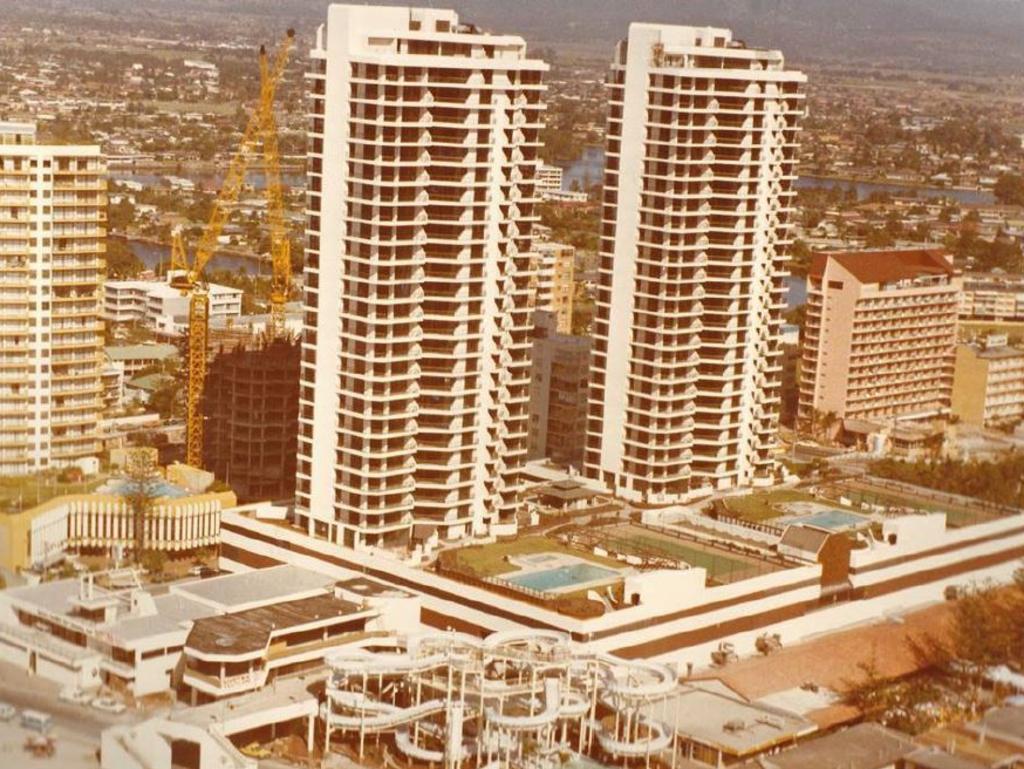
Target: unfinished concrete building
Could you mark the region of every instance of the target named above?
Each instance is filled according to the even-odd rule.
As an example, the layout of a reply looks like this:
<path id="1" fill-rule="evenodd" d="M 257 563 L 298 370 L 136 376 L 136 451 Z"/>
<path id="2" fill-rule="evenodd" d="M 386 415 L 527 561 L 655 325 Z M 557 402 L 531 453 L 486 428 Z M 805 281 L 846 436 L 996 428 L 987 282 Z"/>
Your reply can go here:
<path id="1" fill-rule="evenodd" d="M 294 493 L 298 417 L 299 347 L 295 340 L 277 339 L 271 342 L 260 341 L 221 352 L 210 362 L 204 396 L 205 429 L 204 466 L 233 488 L 241 502 L 264 500 L 290 500 Z"/>

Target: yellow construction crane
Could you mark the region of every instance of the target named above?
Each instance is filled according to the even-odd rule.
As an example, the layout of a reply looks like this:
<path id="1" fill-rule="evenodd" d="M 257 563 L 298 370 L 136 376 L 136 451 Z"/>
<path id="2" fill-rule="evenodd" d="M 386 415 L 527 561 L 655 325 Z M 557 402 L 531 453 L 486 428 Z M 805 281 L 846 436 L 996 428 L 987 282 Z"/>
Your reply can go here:
<path id="1" fill-rule="evenodd" d="M 270 63 L 265 47 L 260 49 L 260 72 L 261 80 L 259 101 L 249 118 L 240 144 L 230 164 L 190 264 L 180 232 L 175 233 L 172 244 L 171 269 L 176 272 L 170 284 L 189 297 L 188 349 L 187 353 L 186 462 L 195 467 L 202 467 L 203 437 L 202 401 L 207 367 L 207 343 L 209 312 L 209 298 L 203 277 L 204 268 L 214 254 L 228 216 L 228 209 L 239 197 L 250 161 L 262 144 L 265 166 L 268 213 L 273 271 L 271 303 L 271 333 L 276 335 L 283 327 L 284 305 L 287 299 L 291 272 L 289 243 L 285 227 L 276 124 L 273 112 L 275 94 L 294 42 L 294 30 L 289 30 Z"/>

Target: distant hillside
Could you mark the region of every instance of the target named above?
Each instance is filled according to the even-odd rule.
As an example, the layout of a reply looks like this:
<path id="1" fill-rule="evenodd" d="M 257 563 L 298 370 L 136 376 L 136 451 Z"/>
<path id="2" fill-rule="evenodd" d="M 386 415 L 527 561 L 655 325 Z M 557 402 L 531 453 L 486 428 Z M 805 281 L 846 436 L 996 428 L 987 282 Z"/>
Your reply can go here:
<path id="1" fill-rule="evenodd" d="M 423 5 L 453 5 L 466 19 L 491 29 L 522 34 L 533 44 L 558 49 L 559 43 L 577 51 L 603 55 L 614 41 L 624 36 L 630 21 L 653 21 L 728 26 L 753 45 L 782 48 L 791 59 L 845 62 L 871 62 L 949 71 L 1020 71 L 1024 64 L 1024 0 L 631 0 L 627 2 L 589 0 L 419 0 Z M 211 20 L 244 28 L 290 24 L 307 33 L 324 18 L 328 0 L 2 0 L 5 7 L 21 17 L 64 18 L 86 15 L 116 23 L 164 24 L 206 30 Z"/>

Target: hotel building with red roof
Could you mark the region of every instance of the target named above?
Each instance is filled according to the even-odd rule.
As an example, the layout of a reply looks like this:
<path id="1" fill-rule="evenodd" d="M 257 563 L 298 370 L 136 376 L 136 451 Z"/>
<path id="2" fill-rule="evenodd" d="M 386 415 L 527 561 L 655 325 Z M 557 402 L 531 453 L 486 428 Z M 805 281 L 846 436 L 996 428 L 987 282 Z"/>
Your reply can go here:
<path id="1" fill-rule="evenodd" d="M 808 305 L 802 345 L 799 404 L 799 419 L 806 425 L 817 415 L 830 413 L 843 420 L 927 420 L 948 415 L 951 401 L 961 278 L 948 254 L 935 249 L 904 249 L 820 254 L 813 259 L 808 278 Z"/>

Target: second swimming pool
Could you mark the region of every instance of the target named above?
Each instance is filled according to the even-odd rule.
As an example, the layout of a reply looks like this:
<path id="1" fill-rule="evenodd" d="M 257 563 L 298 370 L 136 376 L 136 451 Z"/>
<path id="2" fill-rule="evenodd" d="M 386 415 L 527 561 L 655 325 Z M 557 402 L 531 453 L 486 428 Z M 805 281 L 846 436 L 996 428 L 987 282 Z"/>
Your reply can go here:
<path id="1" fill-rule="evenodd" d="M 574 563 L 555 568 L 501 577 L 503 580 L 515 585 L 539 592 L 548 592 L 575 585 L 589 583 L 599 580 L 615 578 L 618 574 L 616 571 L 587 563 Z"/>

